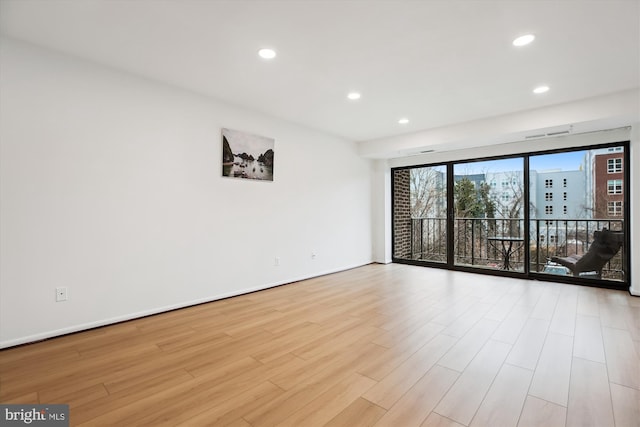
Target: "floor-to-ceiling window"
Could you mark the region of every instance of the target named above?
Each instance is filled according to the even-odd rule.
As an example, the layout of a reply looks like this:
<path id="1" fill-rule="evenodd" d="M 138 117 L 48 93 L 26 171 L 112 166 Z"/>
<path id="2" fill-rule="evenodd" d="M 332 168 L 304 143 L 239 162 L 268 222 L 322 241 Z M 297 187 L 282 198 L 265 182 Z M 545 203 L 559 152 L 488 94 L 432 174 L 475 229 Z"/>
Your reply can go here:
<path id="1" fill-rule="evenodd" d="M 394 258 L 406 260 L 417 260 L 426 262 L 447 263 L 447 181 L 446 166 L 442 165 L 432 166 L 395 170 L 393 177 L 394 199 Z"/>
<path id="2" fill-rule="evenodd" d="M 458 269 L 623 288 L 628 285 L 629 276 L 628 251 L 629 238 L 627 221 L 629 200 L 628 143 L 618 143 L 585 148 L 523 154 L 498 158 L 472 160 L 392 169 L 393 208 L 393 261 L 439 266 Z"/>
<path id="3" fill-rule="evenodd" d="M 625 277 L 625 249 L 624 245 L 625 227 L 625 195 L 624 146 L 535 155 L 529 158 L 530 217 L 530 271 L 543 274 L 568 275 L 591 279 L 622 281 Z"/>
<path id="4" fill-rule="evenodd" d="M 458 265 L 500 270 L 524 271 L 524 190 L 523 157 L 506 159 L 453 164 L 454 182 L 453 188 L 454 240 L 454 263 Z"/>

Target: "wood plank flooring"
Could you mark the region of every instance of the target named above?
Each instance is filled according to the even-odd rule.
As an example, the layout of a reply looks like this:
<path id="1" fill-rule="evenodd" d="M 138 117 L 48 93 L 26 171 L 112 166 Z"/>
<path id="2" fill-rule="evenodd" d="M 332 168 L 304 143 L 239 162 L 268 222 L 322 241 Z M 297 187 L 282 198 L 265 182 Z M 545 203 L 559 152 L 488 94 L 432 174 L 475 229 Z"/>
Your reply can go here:
<path id="1" fill-rule="evenodd" d="M 640 427 L 640 299 L 618 291 L 486 276 L 394 264 L 372 265 L 267 290 L 0 351 L 0 403 L 69 403 L 71 425 L 298 426 L 470 426 L 513 427 L 595 426 Z"/>

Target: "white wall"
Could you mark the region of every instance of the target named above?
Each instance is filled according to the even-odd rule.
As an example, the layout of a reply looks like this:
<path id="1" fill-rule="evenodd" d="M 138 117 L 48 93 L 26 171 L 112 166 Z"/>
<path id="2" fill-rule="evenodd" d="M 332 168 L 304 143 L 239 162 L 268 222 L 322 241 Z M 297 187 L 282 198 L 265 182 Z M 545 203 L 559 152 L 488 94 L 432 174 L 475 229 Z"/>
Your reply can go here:
<path id="1" fill-rule="evenodd" d="M 358 156 L 354 143 L 231 106 L 172 87 L 4 38 L 0 50 L 0 348 L 199 302 L 207 301 L 369 263 L 372 259 L 371 222 L 371 161 Z M 256 182 L 221 177 L 221 127 L 226 127 L 275 138 L 275 182 Z M 68 286 L 69 301 L 56 303 L 54 294 L 56 286 Z M 274 266 L 274 257 L 281 258 L 281 266 Z"/>
<path id="2" fill-rule="evenodd" d="M 630 149 L 631 167 L 630 173 L 631 177 L 630 187 L 631 189 L 631 220 L 630 224 L 631 232 L 631 261 L 632 269 L 630 293 L 640 297 L 640 200 L 640 122 L 631 130 L 631 145 Z"/>
<path id="3" fill-rule="evenodd" d="M 372 197 L 372 206 L 373 214 L 372 218 L 373 258 L 375 262 L 384 264 L 392 262 L 392 250 L 391 245 L 386 243 L 391 241 L 392 236 L 391 231 L 391 176 L 388 161 L 381 159 L 374 162 L 372 177 L 372 187 L 378 190 L 373 192 Z"/>
<path id="4" fill-rule="evenodd" d="M 358 143 L 360 155 L 371 158 L 399 158 L 416 155 L 425 150 L 435 150 L 436 153 L 421 157 L 437 156 L 445 152 L 506 144 L 515 141 L 525 141 L 527 136 L 562 131 L 571 131 L 575 134 L 627 126 L 640 121 L 640 89 L 636 88 L 624 91 L 552 106 L 516 112 L 500 116 L 492 117 L 380 139 Z M 532 146 L 538 145 L 539 140 L 529 140 Z"/>

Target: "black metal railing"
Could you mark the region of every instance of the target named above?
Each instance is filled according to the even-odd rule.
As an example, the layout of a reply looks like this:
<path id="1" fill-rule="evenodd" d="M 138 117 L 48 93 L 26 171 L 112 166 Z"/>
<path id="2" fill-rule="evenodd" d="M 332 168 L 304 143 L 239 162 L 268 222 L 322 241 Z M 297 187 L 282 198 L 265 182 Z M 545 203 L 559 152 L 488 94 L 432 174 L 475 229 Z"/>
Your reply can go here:
<path id="1" fill-rule="evenodd" d="M 420 218 L 411 220 L 411 259 L 426 260 L 437 262 L 446 262 L 447 258 L 447 241 L 446 236 L 447 225 L 446 218 Z"/>
<path id="2" fill-rule="evenodd" d="M 502 269 L 524 272 L 524 251 L 529 248 L 529 271 L 537 272 L 558 271 L 549 268 L 549 259 L 553 256 L 581 255 L 587 252 L 594 238 L 594 231 L 606 228 L 613 231 L 623 231 L 623 220 L 611 219 L 531 219 L 529 226 L 530 235 L 527 239 L 524 233 L 524 219 L 516 218 L 496 219 L 492 218 L 455 218 L 454 223 L 453 251 L 455 264 L 485 268 Z M 421 260 L 444 263 L 447 259 L 447 219 L 443 217 L 437 218 L 419 218 L 411 219 L 410 255 L 412 260 Z M 605 267 L 602 277 L 606 279 L 624 280 L 624 247 Z"/>
<path id="3" fill-rule="evenodd" d="M 506 261 L 503 250 L 509 247 L 502 248 L 502 243 L 495 238 L 522 238 L 524 231 L 524 219 L 513 219 L 455 218 L 454 223 L 454 260 L 455 264 L 479 266 L 490 268 L 499 268 L 508 262 L 512 270 L 523 271 L 523 261 L 524 257 L 523 246 L 524 239 L 513 247 L 513 242 Z"/>

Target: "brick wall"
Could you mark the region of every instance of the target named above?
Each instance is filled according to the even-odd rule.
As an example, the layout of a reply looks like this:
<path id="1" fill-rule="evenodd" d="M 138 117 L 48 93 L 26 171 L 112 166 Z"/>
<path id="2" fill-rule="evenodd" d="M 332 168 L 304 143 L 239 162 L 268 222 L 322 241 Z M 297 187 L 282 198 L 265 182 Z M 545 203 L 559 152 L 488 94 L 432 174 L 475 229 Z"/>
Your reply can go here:
<path id="1" fill-rule="evenodd" d="M 621 219 L 623 216 L 611 216 L 608 212 L 608 202 L 623 202 L 624 198 L 624 194 L 608 194 L 608 180 L 624 180 L 624 173 L 623 172 L 611 173 L 608 172 L 608 159 L 620 159 L 624 162 L 623 157 L 623 153 L 614 153 L 595 156 L 594 178 L 595 182 L 594 185 L 595 217 L 600 218 L 610 218 Z M 622 169 L 623 171 L 625 166 L 623 162 Z M 623 182 L 624 189 L 624 181 Z"/>
<path id="2" fill-rule="evenodd" d="M 407 259 L 411 259 L 411 223 L 410 200 L 410 169 L 395 170 L 393 174 L 394 183 L 393 206 L 394 235 L 393 250 L 393 257 L 398 258 Z"/>

